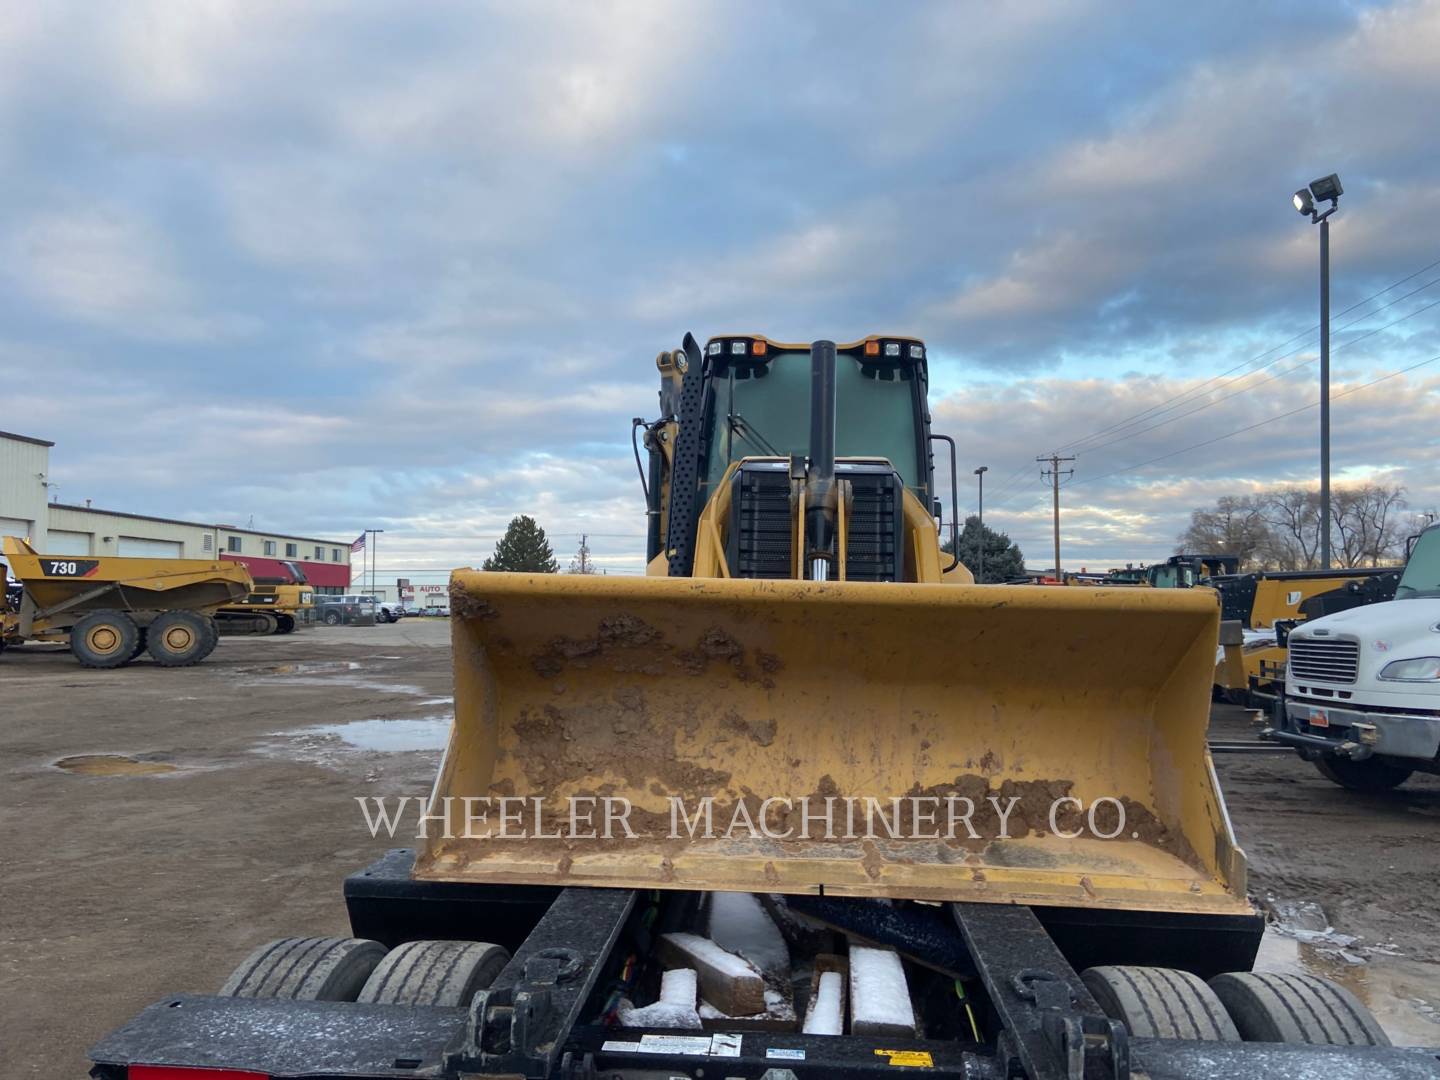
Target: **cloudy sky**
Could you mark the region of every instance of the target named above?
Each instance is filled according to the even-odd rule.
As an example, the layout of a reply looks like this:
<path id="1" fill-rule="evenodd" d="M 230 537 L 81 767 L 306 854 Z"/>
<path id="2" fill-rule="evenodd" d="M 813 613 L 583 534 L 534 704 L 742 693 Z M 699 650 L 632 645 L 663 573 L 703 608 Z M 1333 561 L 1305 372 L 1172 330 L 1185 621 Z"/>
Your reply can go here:
<path id="1" fill-rule="evenodd" d="M 1379 477 L 1406 485 L 1416 510 L 1439 504 L 1440 361 L 1440 294 L 1440 3 L 1148 4 L 540 3 L 434 4 L 138 2 L 0 7 L 0 400 L 5 428 L 57 441 L 51 467 L 61 501 L 342 538 L 383 527 L 382 574 L 481 562 L 513 513 L 534 513 L 565 558 L 586 531 L 601 567 L 637 573 L 643 561 L 643 507 L 628 440 L 630 417 L 656 414 L 654 355 L 683 336 L 746 328 L 791 341 L 901 330 L 930 344 L 938 426 L 959 439 L 966 502 L 973 499 L 972 467 L 988 464 L 987 522 L 1010 530 L 1034 565 L 1048 565 L 1049 503 L 1033 458 L 1056 448 L 1079 457 L 1065 498 L 1065 564 L 1099 566 L 1164 557 L 1192 508 L 1224 495 L 1316 476 L 1316 230 L 1288 206 L 1292 190 L 1333 170 L 1347 189 L 1334 225 L 1334 467 L 1342 483 Z"/>

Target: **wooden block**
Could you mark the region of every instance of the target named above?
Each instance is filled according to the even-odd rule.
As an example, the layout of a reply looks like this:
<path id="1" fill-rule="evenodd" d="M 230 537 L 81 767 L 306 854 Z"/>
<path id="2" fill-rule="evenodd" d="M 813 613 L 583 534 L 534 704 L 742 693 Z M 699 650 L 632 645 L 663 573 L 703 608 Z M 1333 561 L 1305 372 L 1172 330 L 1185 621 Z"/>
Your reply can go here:
<path id="1" fill-rule="evenodd" d="M 745 960 L 726 951 L 708 939 L 690 933 L 673 933 L 660 936 L 658 957 L 666 967 L 686 967 L 696 970 L 702 998 L 730 1016 L 750 1016 L 766 1013 L 765 984 L 759 972 Z"/>
<path id="2" fill-rule="evenodd" d="M 849 956 L 850 1031 L 852 1035 L 916 1038 L 917 1026 L 900 955 L 892 949 L 863 946 L 852 941 Z"/>

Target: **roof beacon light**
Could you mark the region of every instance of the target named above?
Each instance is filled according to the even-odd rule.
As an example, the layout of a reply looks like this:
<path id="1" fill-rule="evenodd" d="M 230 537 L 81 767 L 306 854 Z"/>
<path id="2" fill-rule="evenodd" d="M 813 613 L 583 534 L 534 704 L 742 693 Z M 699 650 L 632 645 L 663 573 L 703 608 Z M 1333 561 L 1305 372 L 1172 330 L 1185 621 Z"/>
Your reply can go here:
<path id="1" fill-rule="evenodd" d="M 751 353 L 756 356 L 763 356 L 767 354 L 767 343 L 763 340 L 757 340 L 752 343 Z"/>
<path id="2" fill-rule="evenodd" d="M 864 354 L 868 356 L 878 356 L 880 352 L 880 346 L 878 341 L 874 340 L 867 340 L 864 344 Z"/>

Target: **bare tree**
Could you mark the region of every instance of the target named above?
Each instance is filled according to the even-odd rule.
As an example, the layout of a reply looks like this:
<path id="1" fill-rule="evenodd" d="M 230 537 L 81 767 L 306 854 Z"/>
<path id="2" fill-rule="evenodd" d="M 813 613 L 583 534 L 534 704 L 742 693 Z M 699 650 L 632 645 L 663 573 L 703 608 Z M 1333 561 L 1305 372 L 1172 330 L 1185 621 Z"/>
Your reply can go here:
<path id="1" fill-rule="evenodd" d="M 1407 505 L 1402 488 L 1367 483 L 1361 487 L 1340 489 L 1335 492 L 1333 500 L 1334 531 L 1339 543 L 1337 555 L 1344 567 L 1374 566 L 1403 556 L 1404 531 L 1399 514 Z"/>
<path id="2" fill-rule="evenodd" d="M 1224 496 L 1212 507 L 1193 510 L 1190 525 L 1178 538 L 1182 552 L 1239 556 L 1243 568 L 1287 570 L 1315 569 L 1320 563 L 1320 502 L 1318 492 L 1290 486 L 1251 496 Z M 1403 513 L 1407 505 L 1402 487 L 1368 483 L 1359 487 L 1335 489 L 1332 499 L 1332 558 L 1342 567 L 1373 566 L 1403 560 L 1405 538 L 1418 530 L 1413 520 L 1406 520 Z"/>
<path id="3" fill-rule="evenodd" d="M 582 535 L 577 553 L 570 563 L 569 573 L 593 575 L 597 572 L 590 554 L 590 550 L 588 546 L 588 535 Z"/>
<path id="4" fill-rule="evenodd" d="M 1224 496 L 1218 500 L 1214 509 L 1197 509 L 1193 511 L 1190 525 L 1178 538 L 1181 551 L 1190 553 L 1238 556 L 1242 568 L 1256 563 L 1268 539 L 1268 528 L 1259 502 L 1252 496 Z"/>

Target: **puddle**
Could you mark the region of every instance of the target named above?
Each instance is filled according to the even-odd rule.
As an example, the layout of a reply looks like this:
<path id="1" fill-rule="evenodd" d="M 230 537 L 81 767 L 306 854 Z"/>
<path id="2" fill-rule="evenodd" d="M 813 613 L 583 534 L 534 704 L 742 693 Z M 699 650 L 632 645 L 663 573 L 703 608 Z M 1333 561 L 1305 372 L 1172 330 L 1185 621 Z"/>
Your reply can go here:
<path id="1" fill-rule="evenodd" d="M 354 661 L 317 661 L 315 662 L 296 662 L 239 668 L 240 673 L 250 674 L 300 675 L 330 672 L 353 671 L 362 669 L 362 663 Z"/>
<path id="2" fill-rule="evenodd" d="M 1440 1046 L 1440 966 L 1374 952 L 1360 957 L 1354 949 L 1304 941 L 1267 926 L 1254 967 L 1256 971 L 1311 974 L 1330 979 L 1349 989 L 1371 1010 L 1394 1044 L 1402 1046 Z"/>
<path id="3" fill-rule="evenodd" d="M 152 761 L 144 761 L 124 755 L 114 754 L 69 756 L 55 761 L 53 766 L 76 775 L 95 776 L 130 776 L 169 773 L 178 771 L 178 767 L 168 763 Z"/>
<path id="4" fill-rule="evenodd" d="M 297 736 L 335 736 L 352 749 L 379 752 L 437 751 L 445 749 L 451 726 L 451 716 L 444 715 L 412 719 L 385 720 L 376 719 L 312 726 L 292 733 Z"/>

